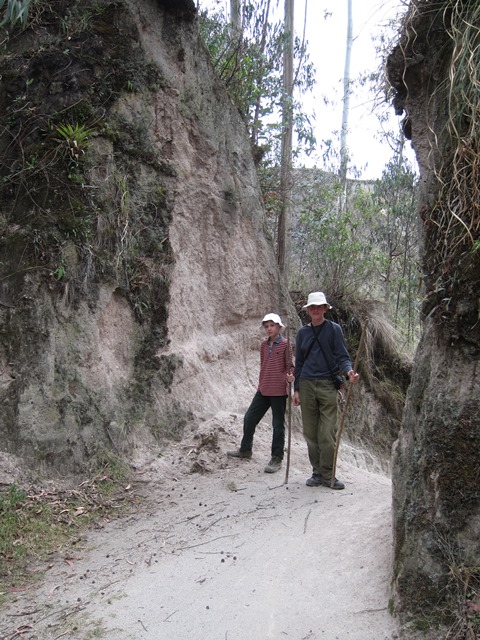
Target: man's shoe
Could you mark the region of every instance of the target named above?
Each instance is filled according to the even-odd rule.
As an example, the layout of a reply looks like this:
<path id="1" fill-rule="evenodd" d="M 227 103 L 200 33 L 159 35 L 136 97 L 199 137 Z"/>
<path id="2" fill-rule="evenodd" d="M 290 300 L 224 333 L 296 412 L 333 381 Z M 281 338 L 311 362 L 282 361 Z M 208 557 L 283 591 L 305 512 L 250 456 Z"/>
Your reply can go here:
<path id="1" fill-rule="evenodd" d="M 323 484 L 322 478 L 319 474 L 313 473 L 311 477 L 306 480 L 306 485 L 309 486 L 319 486 Z"/>
<path id="2" fill-rule="evenodd" d="M 329 488 L 337 490 L 341 490 L 345 488 L 345 487 L 344 483 L 335 478 L 332 487 L 332 482 L 331 480 L 323 479 L 321 480 L 321 484 Z"/>
<path id="3" fill-rule="evenodd" d="M 280 470 L 282 463 L 282 459 L 278 457 L 274 456 L 273 456 L 268 464 L 265 466 L 264 471 L 266 473 L 274 473 Z"/>
<path id="4" fill-rule="evenodd" d="M 227 456 L 245 459 L 250 459 L 252 456 L 252 450 L 249 450 L 243 451 L 240 449 L 235 449 L 237 450 L 233 450 L 227 451 Z"/>

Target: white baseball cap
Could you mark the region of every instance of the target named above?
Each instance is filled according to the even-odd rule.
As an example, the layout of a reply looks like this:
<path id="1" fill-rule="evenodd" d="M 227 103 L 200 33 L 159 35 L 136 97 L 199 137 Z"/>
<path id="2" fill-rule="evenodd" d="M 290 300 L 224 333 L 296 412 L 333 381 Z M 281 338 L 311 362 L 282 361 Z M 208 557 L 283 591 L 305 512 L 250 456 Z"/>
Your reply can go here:
<path id="1" fill-rule="evenodd" d="M 309 294 L 307 302 L 302 308 L 306 308 L 312 305 L 316 305 L 318 306 L 326 304 L 330 310 L 332 307 L 327 301 L 325 296 L 323 292 L 314 292 Z"/>
<path id="2" fill-rule="evenodd" d="M 271 321 L 275 323 L 275 324 L 279 324 L 282 328 L 285 328 L 285 325 L 283 324 L 281 319 L 279 315 L 274 313 L 270 313 L 265 315 L 262 321 L 262 326 L 265 321 Z"/>

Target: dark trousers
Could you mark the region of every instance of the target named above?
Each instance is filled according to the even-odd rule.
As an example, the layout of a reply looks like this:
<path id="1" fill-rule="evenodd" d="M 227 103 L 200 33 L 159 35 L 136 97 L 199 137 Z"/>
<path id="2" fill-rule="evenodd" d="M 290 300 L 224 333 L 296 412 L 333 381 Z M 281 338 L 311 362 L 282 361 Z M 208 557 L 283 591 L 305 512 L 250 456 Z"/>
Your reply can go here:
<path id="1" fill-rule="evenodd" d="M 287 396 L 264 396 L 257 391 L 244 417 L 243 436 L 240 447 L 240 451 L 251 451 L 253 444 L 253 440 L 256 428 L 258 424 L 267 412 L 270 407 L 272 411 L 272 421 L 273 431 L 271 451 L 271 455 L 283 459 L 284 454 L 285 434 L 285 426 L 284 422 L 286 406 Z"/>

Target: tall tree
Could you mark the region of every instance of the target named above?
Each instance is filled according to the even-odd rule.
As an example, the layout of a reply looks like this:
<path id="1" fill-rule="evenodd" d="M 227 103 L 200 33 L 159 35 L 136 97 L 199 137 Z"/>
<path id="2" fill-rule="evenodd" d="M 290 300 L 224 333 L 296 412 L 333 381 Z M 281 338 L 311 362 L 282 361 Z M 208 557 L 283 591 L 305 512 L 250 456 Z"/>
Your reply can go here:
<path id="1" fill-rule="evenodd" d="M 230 0 L 230 21 L 232 29 L 232 33 L 233 37 L 237 37 L 241 35 L 242 28 L 241 27 L 241 21 L 240 0 Z"/>
<path id="2" fill-rule="evenodd" d="M 241 46 L 233 46 L 231 35 L 231 20 L 226 21 L 224 11 L 200 11 L 200 30 L 219 76 L 225 83 L 232 98 L 239 110 L 250 134 L 255 150 L 265 166 L 280 168 L 282 130 L 283 85 L 283 57 L 285 46 L 285 21 L 277 21 L 272 14 L 278 0 L 244 0 L 240 2 L 242 39 Z M 315 83 L 315 70 L 309 58 L 305 40 L 301 42 L 294 38 L 293 52 L 296 68 L 294 85 L 300 96 L 310 90 Z M 308 154 L 314 149 L 315 145 L 311 121 L 302 104 L 297 100 L 292 100 L 292 122 L 295 132 L 296 148 Z"/>
<path id="3" fill-rule="evenodd" d="M 277 245 L 277 260 L 281 272 L 285 274 L 287 261 L 287 234 L 291 196 L 292 180 L 292 151 L 293 129 L 292 109 L 293 101 L 293 59 L 294 27 L 294 0 L 285 0 L 285 42 L 283 60 L 284 67 L 283 76 L 282 132 L 281 153 L 281 170 L 280 183 L 281 205 L 278 222 Z"/>
<path id="4" fill-rule="evenodd" d="M 302 41 L 294 37 L 293 18 L 293 2 L 286 10 L 291 25 L 287 36 L 285 19 L 276 22 L 271 15 L 279 0 L 243 0 L 241 4 L 242 38 L 236 47 L 232 46 L 230 18 L 226 21 L 224 12 L 201 11 L 200 16 L 201 33 L 212 56 L 212 60 L 220 78 L 224 81 L 233 100 L 237 106 L 248 129 L 257 166 L 268 220 L 277 254 L 285 272 L 288 255 L 286 243 L 289 233 L 290 180 L 288 174 L 292 164 L 292 156 L 303 151 L 308 155 L 316 147 L 311 122 L 300 101 L 293 96 L 293 85 L 300 96 L 311 89 L 315 81 L 315 70 L 309 59 L 304 33 Z M 286 40 L 290 43 L 287 47 L 294 59 L 290 65 L 289 80 L 285 79 L 283 58 L 285 54 Z M 282 155 L 287 161 L 282 172 Z M 280 214 L 280 247 L 278 243 Z"/>
<path id="5" fill-rule="evenodd" d="M 340 169 L 339 174 L 344 192 L 346 189 L 346 183 L 349 155 L 347 141 L 349 113 L 350 105 L 351 81 L 350 77 L 351 63 L 351 56 L 353 40 L 353 21 L 352 0 L 347 0 L 347 33 L 345 55 L 344 75 L 343 80 L 343 104 L 342 117 L 340 147 Z"/>
<path id="6" fill-rule="evenodd" d="M 255 100 L 252 131 L 251 138 L 254 146 L 258 146 L 259 141 L 258 139 L 260 124 L 260 115 L 261 109 L 262 93 L 258 91 Z M 263 23 L 259 45 L 259 53 L 262 57 L 265 52 L 267 42 L 270 7 L 270 0 L 267 0 L 263 10 L 262 23 Z"/>
<path id="7" fill-rule="evenodd" d="M 373 200 L 378 212 L 371 227 L 370 240 L 380 249 L 382 257 L 378 270 L 379 284 L 378 293 L 383 295 L 384 300 L 390 310 L 390 314 L 395 324 L 409 345 L 414 344 L 418 338 L 419 325 L 418 310 L 419 301 L 416 294 L 418 287 L 418 234 L 417 217 L 415 209 L 416 185 L 416 177 L 411 167 L 404 157 L 403 150 L 404 140 L 402 136 L 398 142 L 398 146 L 392 159 L 386 166 L 381 179 L 377 180 L 373 188 Z"/>

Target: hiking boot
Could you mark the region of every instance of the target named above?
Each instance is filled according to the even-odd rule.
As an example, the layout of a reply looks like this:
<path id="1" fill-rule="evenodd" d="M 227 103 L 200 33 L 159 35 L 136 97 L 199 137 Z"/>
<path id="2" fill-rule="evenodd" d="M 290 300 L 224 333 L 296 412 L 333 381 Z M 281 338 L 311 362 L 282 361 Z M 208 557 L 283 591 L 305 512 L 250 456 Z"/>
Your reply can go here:
<path id="1" fill-rule="evenodd" d="M 345 488 L 345 487 L 344 483 L 335 478 L 334 481 L 333 486 L 331 486 L 331 480 L 323 479 L 323 477 L 321 480 L 321 484 L 329 488 L 337 490 L 341 490 Z"/>
<path id="2" fill-rule="evenodd" d="M 311 477 L 306 480 L 306 485 L 309 486 L 319 486 L 323 484 L 322 478 L 319 474 L 313 473 Z"/>
<path id="3" fill-rule="evenodd" d="M 274 456 L 273 456 L 268 464 L 265 466 L 264 471 L 266 473 L 274 473 L 280 470 L 282 463 L 282 459 L 278 457 Z"/>
<path id="4" fill-rule="evenodd" d="M 252 450 L 249 450 L 243 451 L 240 449 L 235 449 L 237 450 L 233 450 L 227 451 L 227 456 L 245 459 L 250 459 L 252 456 Z"/>

